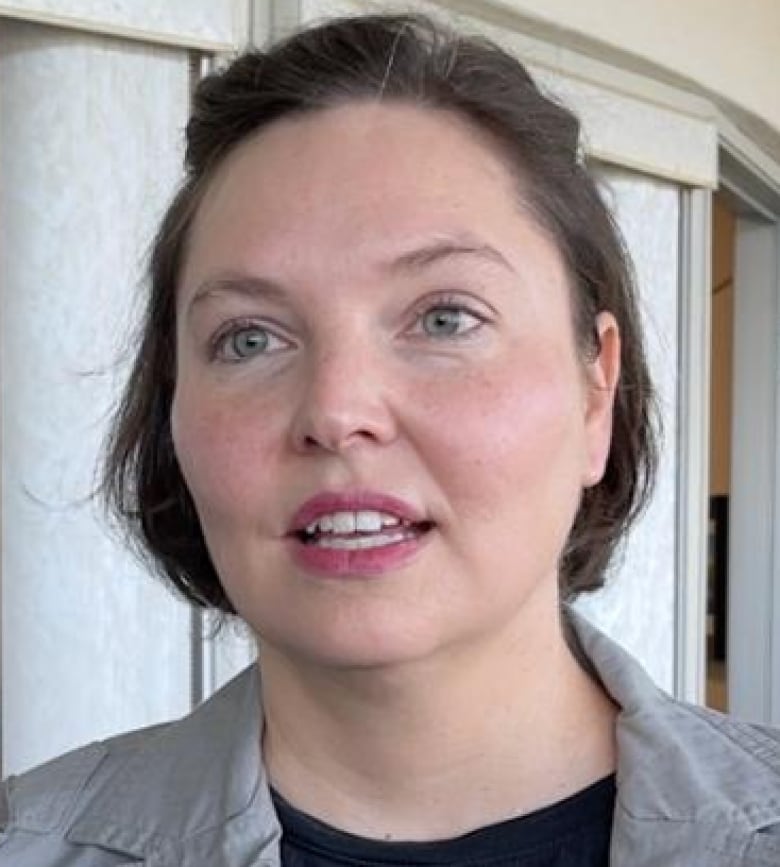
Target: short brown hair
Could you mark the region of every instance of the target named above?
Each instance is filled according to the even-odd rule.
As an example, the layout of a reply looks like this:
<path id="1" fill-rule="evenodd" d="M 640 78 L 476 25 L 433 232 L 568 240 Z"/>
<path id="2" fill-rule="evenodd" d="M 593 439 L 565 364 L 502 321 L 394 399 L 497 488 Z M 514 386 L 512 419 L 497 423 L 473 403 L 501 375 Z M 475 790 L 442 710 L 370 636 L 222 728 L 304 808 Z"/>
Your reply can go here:
<path id="1" fill-rule="evenodd" d="M 579 152 L 579 122 L 571 112 L 541 92 L 519 61 L 489 40 L 459 35 L 421 15 L 376 15 L 335 20 L 301 31 L 264 51 L 250 51 L 199 83 L 186 133 L 186 176 L 163 219 L 153 245 L 150 263 L 150 290 L 135 362 L 107 443 L 102 487 L 108 502 L 155 568 L 193 603 L 234 613 L 206 547 L 197 514 L 174 453 L 169 420 L 175 382 L 175 296 L 193 215 L 216 168 L 241 141 L 280 118 L 364 99 L 398 101 L 453 112 L 490 135 L 518 181 L 525 205 L 551 235 L 569 271 L 578 346 L 584 359 L 598 352 L 594 321 L 598 311 L 611 311 L 621 333 L 621 374 L 615 401 L 612 443 L 604 476 L 598 484 L 585 490 L 560 563 L 560 589 L 563 600 L 600 586 L 614 549 L 649 497 L 657 461 L 654 395 L 646 364 L 631 265 L 619 233 Z"/>

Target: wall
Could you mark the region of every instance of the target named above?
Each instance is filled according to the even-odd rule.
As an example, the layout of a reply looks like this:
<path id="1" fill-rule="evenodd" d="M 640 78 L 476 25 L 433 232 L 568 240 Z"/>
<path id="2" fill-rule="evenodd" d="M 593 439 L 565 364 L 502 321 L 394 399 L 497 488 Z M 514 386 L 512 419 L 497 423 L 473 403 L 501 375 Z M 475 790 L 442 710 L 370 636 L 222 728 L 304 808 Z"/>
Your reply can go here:
<path id="1" fill-rule="evenodd" d="M 622 170 L 611 169 L 601 172 L 602 190 L 620 226 L 635 267 L 647 358 L 658 397 L 664 435 L 656 486 L 650 505 L 631 532 L 626 544 L 619 550 L 603 590 L 580 597 L 576 606 L 601 628 L 632 652 L 659 685 L 671 692 L 675 689 L 676 568 L 678 489 L 678 456 L 676 447 L 679 427 L 679 347 L 678 343 L 680 280 L 678 266 L 681 250 L 679 245 L 680 195 L 676 184 Z"/>
<path id="2" fill-rule="evenodd" d="M 464 3 L 446 4 L 470 9 L 484 5 L 535 19 L 540 25 L 562 30 L 555 39 L 560 45 L 579 36 L 603 46 L 628 52 L 637 59 L 661 66 L 674 76 L 691 80 L 719 101 L 731 102 L 752 115 L 757 127 L 764 120 L 769 128 L 761 133 L 769 150 L 780 152 L 780 97 L 777 92 L 780 79 L 780 3 L 775 0 L 684 0 L 656 0 L 651 4 L 628 3 L 621 0 L 496 0 L 487 4 Z M 751 119 L 739 117 L 743 126 Z"/>
<path id="3" fill-rule="evenodd" d="M 2 473 L 2 774 L 17 772 L 85 741 L 185 713 L 191 705 L 190 612 L 147 576 L 107 529 L 92 498 L 96 457 L 123 368 L 115 363 L 131 322 L 143 255 L 163 202 L 168 198 L 181 171 L 181 131 L 188 111 L 190 68 L 187 52 L 3 19 L 0 24 L 0 310 Z"/>

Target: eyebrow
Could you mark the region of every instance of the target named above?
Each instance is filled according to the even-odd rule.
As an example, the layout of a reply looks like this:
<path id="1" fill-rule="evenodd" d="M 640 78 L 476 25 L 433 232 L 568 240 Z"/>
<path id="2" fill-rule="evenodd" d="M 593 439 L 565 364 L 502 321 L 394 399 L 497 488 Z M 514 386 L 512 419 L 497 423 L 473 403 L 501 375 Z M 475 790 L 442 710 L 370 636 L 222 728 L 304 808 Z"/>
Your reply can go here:
<path id="1" fill-rule="evenodd" d="M 514 268 L 502 253 L 490 244 L 467 240 L 457 240 L 443 239 L 405 252 L 385 263 L 381 266 L 382 270 L 393 272 L 419 271 L 445 260 L 465 256 L 472 256 L 493 264 L 497 264 L 513 272 Z M 208 279 L 197 288 L 189 304 L 190 311 L 201 302 L 221 294 L 234 294 L 250 298 L 262 298 L 267 300 L 282 301 L 288 296 L 283 286 L 273 280 L 264 277 L 234 274 L 227 274 L 220 277 Z"/>
<path id="2" fill-rule="evenodd" d="M 399 271 L 412 271 L 419 270 L 446 259 L 462 256 L 474 256 L 506 268 L 514 272 L 514 268 L 503 254 L 497 249 L 489 244 L 470 240 L 459 240 L 443 239 L 406 252 L 384 265 L 386 269 L 392 272 Z"/>
<path id="3" fill-rule="evenodd" d="M 222 294 L 233 294 L 250 298 L 261 298 L 278 301 L 282 301 L 287 295 L 283 287 L 272 280 L 261 277 L 235 274 L 226 274 L 226 275 L 209 279 L 200 284 L 194 293 L 188 305 L 188 313 L 192 311 L 199 303 Z"/>

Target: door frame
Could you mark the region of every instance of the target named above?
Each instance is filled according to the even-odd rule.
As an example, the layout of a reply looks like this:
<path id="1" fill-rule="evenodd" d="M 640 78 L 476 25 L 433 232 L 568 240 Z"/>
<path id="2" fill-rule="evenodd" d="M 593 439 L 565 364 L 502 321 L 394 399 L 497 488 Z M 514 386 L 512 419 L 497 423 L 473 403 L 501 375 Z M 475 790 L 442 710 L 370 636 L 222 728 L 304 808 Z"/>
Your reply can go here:
<path id="1" fill-rule="evenodd" d="M 710 189 L 690 188 L 681 192 L 680 254 L 679 275 L 680 295 L 678 339 L 679 353 L 677 512 L 677 534 L 675 676 L 674 694 L 679 699 L 697 703 L 703 703 L 706 689 L 706 608 L 709 452 L 711 302 L 711 250 L 712 194 Z"/>
<path id="2" fill-rule="evenodd" d="M 729 531 L 729 565 L 727 677 L 729 712 L 763 724 L 780 724 L 780 443 L 780 389 L 780 166 L 776 177 L 769 176 L 730 141 L 723 140 L 720 153 L 720 185 L 724 198 L 737 215 L 736 225 L 731 483 Z"/>

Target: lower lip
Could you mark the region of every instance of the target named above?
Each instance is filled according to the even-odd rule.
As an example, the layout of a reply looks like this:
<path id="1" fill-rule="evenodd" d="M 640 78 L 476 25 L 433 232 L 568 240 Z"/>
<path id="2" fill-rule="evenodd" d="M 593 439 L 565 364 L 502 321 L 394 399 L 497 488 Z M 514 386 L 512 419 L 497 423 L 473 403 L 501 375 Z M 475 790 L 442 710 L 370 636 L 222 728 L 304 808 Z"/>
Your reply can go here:
<path id="1" fill-rule="evenodd" d="M 306 572 L 329 578 L 360 578 L 380 576 L 399 569 L 408 564 L 426 544 L 431 531 L 412 538 L 375 548 L 351 550 L 335 549 L 304 543 L 296 538 L 289 538 L 294 562 Z"/>

